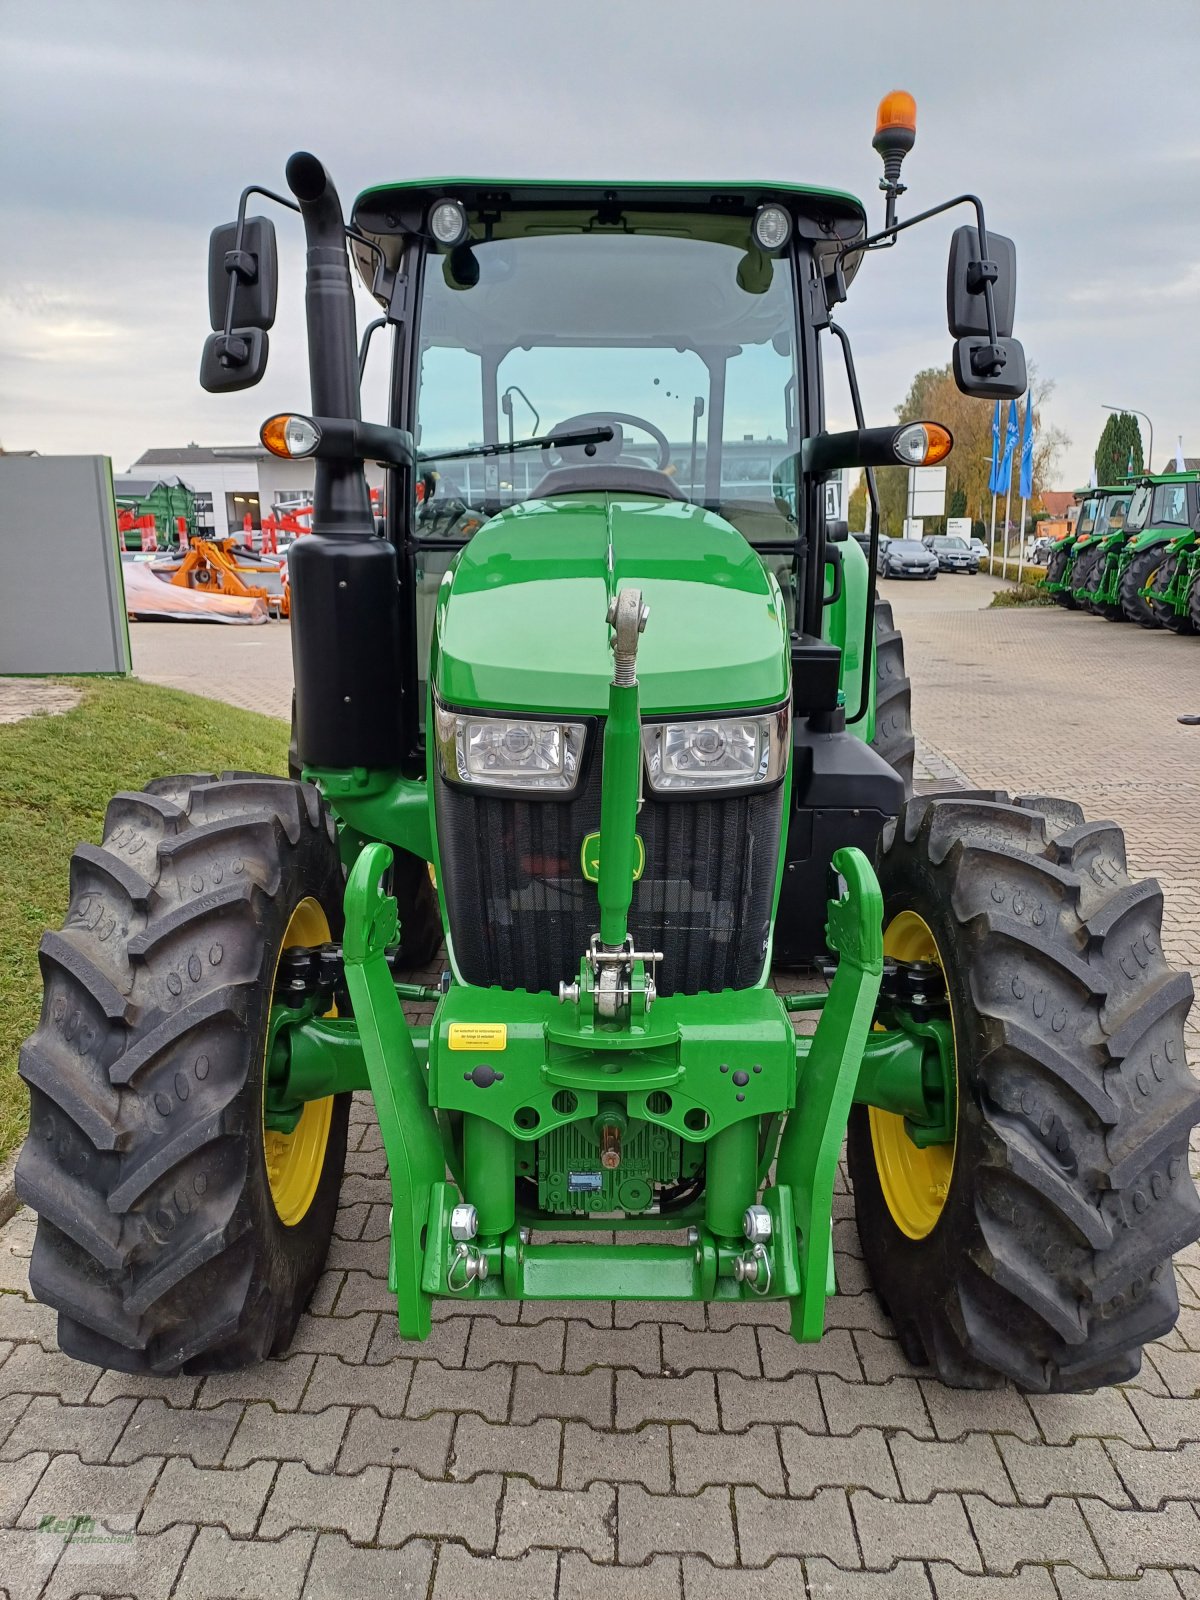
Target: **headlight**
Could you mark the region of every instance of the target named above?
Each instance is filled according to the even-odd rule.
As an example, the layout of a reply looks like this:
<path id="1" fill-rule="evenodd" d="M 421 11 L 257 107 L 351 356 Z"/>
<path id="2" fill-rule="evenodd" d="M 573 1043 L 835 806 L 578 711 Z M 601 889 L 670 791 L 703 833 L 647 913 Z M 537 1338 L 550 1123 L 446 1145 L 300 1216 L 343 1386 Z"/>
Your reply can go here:
<path id="1" fill-rule="evenodd" d="M 434 700 L 438 751 L 443 772 L 451 781 L 484 787 L 533 789 L 562 792 L 572 791 L 577 783 L 587 727 L 582 723 L 509 719 L 447 709 Z"/>
<path id="2" fill-rule="evenodd" d="M 790 724 L 790 708 L 786 705 L 770 711 L 676 723 L 644 724 L 643 741 L 648 781 L 654 792 L 688 791 L 763 786 L 779 780 L 785 772 Z"/>

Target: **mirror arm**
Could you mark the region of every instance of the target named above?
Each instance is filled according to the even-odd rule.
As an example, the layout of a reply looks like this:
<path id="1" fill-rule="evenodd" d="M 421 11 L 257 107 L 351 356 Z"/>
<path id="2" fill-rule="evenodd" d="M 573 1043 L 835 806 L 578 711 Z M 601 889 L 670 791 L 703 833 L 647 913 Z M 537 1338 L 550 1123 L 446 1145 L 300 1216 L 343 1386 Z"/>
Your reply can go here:
<path id="1" fill-rule="evenodd" d="M 860 704 L 853 716 L 847 716 L 847 726 L 862 720 L 869 710 L 875 633 L 875 611 L 879 541 L 880 508 L 874 470 L 869 467 L 865 469 L 871 528 L 863 644 Z M 829 331 L 840 341 L 856 425 L 861 430 L 866 424 L 849 336 L 839 324 L 830 320 Z"/>
<path id="2" fill-rule="evenodd" d="M 360 344 L 358 362 L 360 386 L 364 375 L 371 340 L 375 332 L 387 325 L 388 321 L 387 317 L 379 317 L 370 322 L 364 330 Z"/>
<path id="3" fill-rule="evenodd" d="M 224 330 L 226 340 L 231 336 L 237 282 L 239 277 L 248 282 L 253 281 L 256 269 L 250 266 L 251 259 L 243 249 L 243 240 L 248 200 L 255 195 L 268 199 L 297 214 L 301 214 L 301 208 L 296 201 L 258 185 L 249 185 L 242 191 L 237 212 L 237 231 L 234 249 L 226 254 L 226 270 L 229 275 L 229 283 Z M 349 224 L 343 224 L 344 236 L 372 252 L 375 258 L 375 268 L 372 284 L 372 295 L 378 294 L 381 280 L 386 272 L 386 258 L 381 247 Z"/>
<path id="4" fill-rule="evenodd" d="M 226 253 L 225 264 L 229 280 L 223 337 L 228 341 L 232 333 L 236 293 L 239 277 L 245 277 L 245 281 L 253 281 L 253 277 L 245 275 L 248 259 L 243 244 L 247 205 L 251 196 L 258 195 L 276 202 L 298 214 L 300 208 L 295 202 L 274 192 L 256 185 L 250 185 L 243 190 L 240 197 L 237 215 L 237 228 L 234 249 Z"/>
<path id="5" fill-rule="evenodd" d="M 836 255 L 835 262 L 839 267 L 845 256 L 893 246 L 897 234 L 961 205 L 970 205 L 975 212 L 981 259 L 978 265 L 985 302 L 989 345 L 994 349 L 997 344 L 997 327 L 992 286 L 997 271 L 989 259 L 988 242 L 983 205 L 979 197 L 968 193 L 953 198 L 901 222 L 895 223 L 857 243 L 844 246 Z M 1000 370 L 1002 362 L 992 367 L 993 372 Z"/>

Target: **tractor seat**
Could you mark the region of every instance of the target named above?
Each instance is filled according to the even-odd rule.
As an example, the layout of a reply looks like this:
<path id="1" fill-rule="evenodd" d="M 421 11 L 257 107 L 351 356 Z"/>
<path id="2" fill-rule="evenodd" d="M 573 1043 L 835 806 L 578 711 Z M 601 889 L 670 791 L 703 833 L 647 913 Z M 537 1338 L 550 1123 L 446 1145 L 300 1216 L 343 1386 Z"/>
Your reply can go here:
<path id="1" fill-rule="evenodd" d="M 618 463 L 596 463 L 577 466 L 561 467 L 550 469 L 526 498 L 531 499 L 547 498 L 572 493 L 603 493 L 647 495 L 682 501 L 686 498 L 673 479 L 657 469 Z"/>

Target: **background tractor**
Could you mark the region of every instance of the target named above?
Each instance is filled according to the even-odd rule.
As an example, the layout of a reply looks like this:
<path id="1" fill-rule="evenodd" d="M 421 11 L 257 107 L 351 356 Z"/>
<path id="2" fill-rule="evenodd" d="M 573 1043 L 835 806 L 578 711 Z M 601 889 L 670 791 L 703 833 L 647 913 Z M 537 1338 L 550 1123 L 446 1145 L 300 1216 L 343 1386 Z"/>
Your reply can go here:
<path id="1" fill-rule="evenodd" d="M 1047 558 L 1044 586 L 1058 604 L 1068 609 L 1078 609 L 1078 604 L 1072 591 L 1075 563 L 1091 541 L 1100 504 L 1100 490 L 1076 491 L 1077 514 L 1072 527 L 1061 539 Z"/>
<path id="2" fill-rule="evenodd" d="M 261 439 L 277 455 L 316 460 L 313 531 L 290 549 L 297 778 L 239 773 L 166 777 L 111 801 L 101 843 L 76 849 L 66 925 L 42 940 L 42 1020 L 20 1056 L 33 1110 L 16 1182 L 39 1216 L 30 1278 L 72 1356 L 133 1371 L 208 1372 L 284 1350 L 324 1263 L 343 1169 L 350 1093 L 372 1095 L 392 1189 L 389 1277 L 404 1337 L 428 1334 L 432 1299 L 787 1300 L 796 1339 L 818 1339 L 833 1282 L 832 1199 L 845 1140 L 864 1255 L 906 1351 L 955 1385 L 1077 1389 L 1128 1378 L 1178 1313 L 1170 1256 L 1200 1232 L 1186 1151 L 1199 1100 L 1182 1053 L 1191 982 L 1164 962 L 1158 886 L 1129 879 L 1121 831 L 1064 800 L 990 792 L 911 796 L 912 746 L 901 640 L 875 590 L 879 518 L 873 468 L 943 460 L 952 440 L 936 422 L 866 428 L 848 337 L 834 317 L 866 259 L 926 218 L 966 206 L 950 250 L 946 297 L 958 387 L 987 404 L 1026 392 L 1025 356 L 1012 336 L 1016 254 L 970 195 L 899 222 L 900 166 L 915 137 L 915 105 L 900 92 L 882 102 L 874 142 L 884 162 L 885 225 L 873 235 L 852 195 L 787 183 L 393 182 L 360 195 L 348 223 L 322 163 L 293 155 L 286 180 L 307 236 L 311 412 L 272 416 Z M 206 389 L 239 390 L 262 377 L 277 294 L 274 230 L 246 206 L 211 237 Z M 376 299 L 392 350 L 388 422 L 362 421 L 350 260 Z M 844 468 L 867 468 L 872 534 L 867 553 L 826 517 L 824 481 Z M 857 426 L 826 430 L 824 365 L 845 369 Z M 829 981 L 786 999 L 770 985 L 772 962 L 822 967 Z M 402 972 L 444 936 L 446 972 L 428 989 Z M 386 525 L 376 528 L 363 469 L 387 467 Z M 409 1023 L 403 1000 L 430 1002 L 432 1021 Z"/>
<path id="3" fill-rule="evenodd" d="M 1124 620 L 1118 604 L 1109 597 L 1113 584 L 1105 579 L 1113 578 L 1129 536 L 1126 524 L 1134 492 L 1131 484 L 1099 490 L 1094 523 L 1092 530 L 1077 537 L 1074 549 L 1074 561 L 1070 574 L 1071 591 L 1076 607 L 1102 616 L 1112 614 L 1109 620 Z"/>
<path id="4" fill-rule="evenodd" d="M 1158 476 L 1144 484 L 1142 493 L 1147 505 L 1139 518 L 1143 529 L 1133 540 L 1120 579 L 1120 594 L 1127 618 L 1147 627 L 1161 626 L 1177 632 L 1194 631 L 1196 620 L 1191 614 L 1192 589 L 1196 563 L 1193 559 L 1200 530 L 1200 473 L 1174 473 Z"/>

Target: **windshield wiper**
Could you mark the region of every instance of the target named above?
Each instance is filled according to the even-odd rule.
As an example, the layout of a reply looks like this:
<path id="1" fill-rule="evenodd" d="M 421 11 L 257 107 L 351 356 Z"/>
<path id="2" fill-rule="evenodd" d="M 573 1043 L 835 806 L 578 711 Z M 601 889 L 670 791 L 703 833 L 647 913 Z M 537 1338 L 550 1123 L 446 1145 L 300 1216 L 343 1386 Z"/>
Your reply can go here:
<path id="1" fill-rule="evenodd" d="M 592 429 L 561 432 L 505 443 L 491 444 L 445 451 L 419 452 L 417 462 L 441 461 L 488 457 L 533 448 L 584 446 L 610 441 L 614 436 L 613 427 L 599 427 Z"/>

